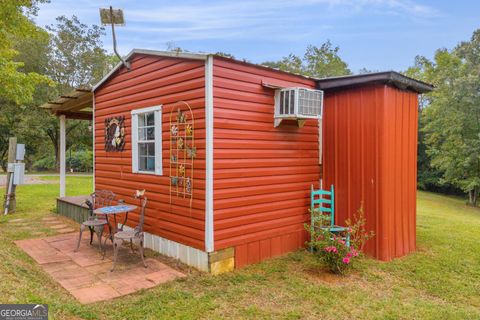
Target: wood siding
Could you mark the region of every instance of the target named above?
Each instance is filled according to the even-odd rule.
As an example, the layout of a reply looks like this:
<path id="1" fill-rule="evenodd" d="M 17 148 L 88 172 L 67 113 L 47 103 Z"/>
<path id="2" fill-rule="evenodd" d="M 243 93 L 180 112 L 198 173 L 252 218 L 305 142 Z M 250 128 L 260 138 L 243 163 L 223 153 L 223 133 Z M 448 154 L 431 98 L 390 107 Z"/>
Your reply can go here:
<path id="1" fill-rule="evenodd" d="M 324 188 L 334 184 L 336 193 L 336 223 L 341 224 L 358 210 L 362 204 L 367 221 L 367 230 L 375 231 L 375 236 L 366 246 L 367 253 L 381 260 L 387 260 L 404 255 L 415 250 L 416 228 L 416 170 L 418 106 L 416 93 L 401 90 L 383 85 L 370 85 L 359 88 L 327 93 L 325 100 L 323 133 L 324 141 Z"/>
<path id="2" fill-rule="evenodd" d="M 132 60 L 132 70 L 128 72 L 123 68 L 118 71 L 95 92 L 95 189 L 110 189 L 127 202 L 134 203 L 132 197 L 135 189 L 146 189 L 148 200 L 145 222 L 145 230 L 150 233 L 203 250 L 204 251 L 205 199 L 205 61 L 142 55 L 135 55 Z M 169 116 L 174 104 L 181 100 L 188 102 L 193 110 L 195 121 L 195 141 L 197 149 L 197 157 L 195 161 L 193 200 L 192 209 L 189 205 L 189 201 L 173 196 L 170 204 L 169 187 L 169 145 L 170 141 L 169 128 Z M 162 137 L 163 175 L 132 174 L 131 147 L 131 110 L 154 106 L 162 104 Z M 114 116 L 125 116 L 126 130 L 126 145 L 124 152 L 105 152 L 104 147 L 104 137 L 105 119 Z M 130 215 L 128 225 L 133 226 L 138 222 L 138 212 Z"/>
<path id="3" fill-rule="evenodd" d="M 320 175 L 318 146 L 318 121 L 308 120 L 303 128 L 298 128 L 295 122 L 286 122 L 274 129 L 274 90 L 262 86 L 262 81 L 279 86 L 315 88 L 314 80 L 214 57 L 214 80 L 214 230 L 215 250 L 230 247 L 235 247 L 236 268 L 273 256 L 298 249 L 306 240 L 303 223 L 308 221 L 309 191 L 312 183 L 318 186 Z"/>

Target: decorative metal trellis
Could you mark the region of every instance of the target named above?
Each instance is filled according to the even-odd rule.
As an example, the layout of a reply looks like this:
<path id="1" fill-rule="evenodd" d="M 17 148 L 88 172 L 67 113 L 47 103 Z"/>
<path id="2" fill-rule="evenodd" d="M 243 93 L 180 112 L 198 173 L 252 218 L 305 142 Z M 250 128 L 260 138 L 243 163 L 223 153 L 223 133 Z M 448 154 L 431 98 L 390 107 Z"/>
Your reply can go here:
<path id="1" fill-rule="evenodd" d="M 184 101 L 179 101 L 173 105 L 170 115 L 170 204 L 172 201 L 172 195 L 175 196 L 190 199 L 190 207 L 192 207 L 194 174 L 194 160 L 196 157 L 196 149 L 194 137 L 195 130 L 194 125 L 194 119 L 192 110 L 188 103 Z"/>

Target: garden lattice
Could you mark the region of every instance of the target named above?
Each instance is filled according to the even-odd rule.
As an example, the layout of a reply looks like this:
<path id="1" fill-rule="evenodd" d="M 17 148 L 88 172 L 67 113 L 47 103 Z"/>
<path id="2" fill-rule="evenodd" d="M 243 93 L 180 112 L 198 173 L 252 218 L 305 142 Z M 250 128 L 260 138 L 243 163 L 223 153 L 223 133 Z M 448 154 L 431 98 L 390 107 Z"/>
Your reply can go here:
<path id="1" fill-rule="evenodd" d="M 195 131 L 194 124 L 194 119 L 192 110 L 188 103 L 180 101 L 173 105 L 170 115 L 170 193 L 170 205 L 172 202 L 172 196 L 182 197 L 190 199 L 190 207 L 192 206 L 193 186 L 194 160 L 196 157 L 196 150 L 194 136 Z"/>

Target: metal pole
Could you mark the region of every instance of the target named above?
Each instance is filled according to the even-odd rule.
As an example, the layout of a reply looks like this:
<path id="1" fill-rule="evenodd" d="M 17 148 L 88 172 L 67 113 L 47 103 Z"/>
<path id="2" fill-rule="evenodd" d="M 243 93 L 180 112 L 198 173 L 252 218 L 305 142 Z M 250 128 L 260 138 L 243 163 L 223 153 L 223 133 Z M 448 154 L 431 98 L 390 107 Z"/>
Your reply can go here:
<path id="1" fill-rule="evenodd" d="M 4 215 L 7 215 L 9 210 L 11 194 L 12 194 L 13 182 L 13 173 L 8 183 L 7 193 L 5 201 L 5 204 Z"/>
<path id="2" fill-rule="evenodd" d="M 130 63 L 124 60 L 117 51 L 116 36 L 115 37 L 114 23 L 115 25 L 113 14 L 113 9 L 111 5 L 110 8 L 110 15 L 112 27 L 113 46 L 114 52 L 117 56 L 122 62 L 125 67 L 126 67 L 129 72 L 130 70 Z"/>
<path id="3" fill-rule="evenodd" d="M 8 172 L 7 175 L 6 193 L 5 197 L 4 210 L 5 208 L 4 215 L 8 214 L 8 211 L 15 211 L 16 207 L 15 190 L 15 185 L 13 185 L 13 172 Z M 9 137 L 9 145 L 7 163 L 16 163 L 16 158 L 17 138 L 15 137 Z"/>
<path id="4" fill-rule="evenodd" d="M 61 115 L 59 116 L 60 126 L 60 197 L 65 197 L 66 193 L 66 156 L 65 158 L 66 150 L 66 117 L 65 115 Z"/>

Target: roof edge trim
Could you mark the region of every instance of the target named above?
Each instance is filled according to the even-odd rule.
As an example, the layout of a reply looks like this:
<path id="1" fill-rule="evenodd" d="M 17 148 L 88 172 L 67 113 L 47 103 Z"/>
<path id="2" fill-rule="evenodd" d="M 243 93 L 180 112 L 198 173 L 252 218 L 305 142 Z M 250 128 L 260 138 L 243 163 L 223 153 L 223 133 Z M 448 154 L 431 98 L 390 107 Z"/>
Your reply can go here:
<path id="1" fill-rule="evenodd" d="M 394 71 L 388 71 L 386 72 L 381 72 L 357 75 L 334 77 L 317 80 L 317 88 L 328 91 L 329 90 L 337 90 L 369 84 L 380 83 L 392 85 L 400 89 L 413 91 L 419 93 L 425 93 L 433 90 L 434 86 L 429 84 L 406 76 Z"/>

